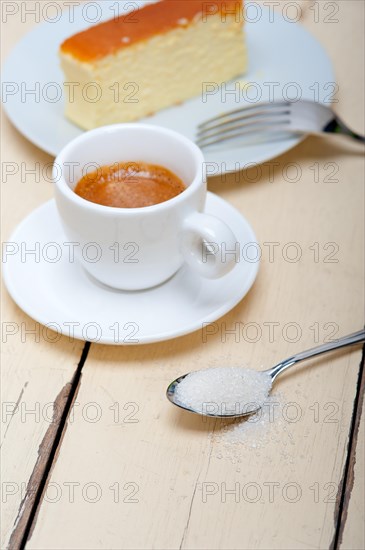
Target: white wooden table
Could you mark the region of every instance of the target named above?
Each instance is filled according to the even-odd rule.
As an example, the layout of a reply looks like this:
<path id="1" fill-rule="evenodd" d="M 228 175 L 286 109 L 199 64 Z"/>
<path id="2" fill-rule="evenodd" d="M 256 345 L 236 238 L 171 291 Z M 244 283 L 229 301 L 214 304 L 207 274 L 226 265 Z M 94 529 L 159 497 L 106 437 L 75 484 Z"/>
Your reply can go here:
<path id="1" fill-rule="evenodd" d="M 165 343 L 136 347 L 108 347 L 61 338 L 55 343 L 3 293 L 2 324 L 2 419 L 1 423 L 2 485 L 2 548 L 57 549 L 269 549 L 335 548 L 364 549 L 364 428 L 363 401 L 364 375 L 360 349 L 331 354 L 289 372 L 279 380 L 277 389 L 302 412 L 296 423 L 283 423 L 283 433 L 259 449 L 240 447 L 240 465 L 218 455 L 218 442 L 210 435 L 221 430 L 219 422 L 205 421 L 172 408 L 163 395 L 170 380 L 192 368 L 219 365 L 269 366 L 292 353 L 324 341 L 327 337 L 349 333 L 363 327 L 364 213 L 364 170 L 363 147 L 335 138 L 309 138 L 290 152 L 263 167 L 259 180 L 254 169 L 234 177 L 211 179 L 208 187 L 242 211 L 255 228 L 264 252 L 259 278 L 249 295 L 216 325 L 216 334 L 207 336 L 203 331 Z M 329 2 L 336 11 L 336 23 L 325 22 L 324 3 L 304 2 L 302 23 L 323 43 L 333 61 L 339 87 L 337 111 L 356 131 L 364 133 L 364 58 L 363 53 L 364 3 L 354 0 Z M 24 183 L 17 175 L 2 183 L 2 228 L 4 241 L 28 212 L 52 197 L 52 185 L 44 179 L 29 175 Z M 53 159 L 23 138 L 3 115 L 2 120 L 2 162 L 46 165 Z M 2 28 L 2 58 L 33 25 L 34 21 L 13 16 Z M 288 258 L 290 242 L 301 250 L 301 261 L 291 262 Z M 249 323 L 262 332 L 257 342 L 249 331 Z M 293 183 L 291 164 L 300 169 L 300 178 Z M 290 327 L 299 327 L 299 339 L 295 343 Z M 272 259 L 268 243 L 278 243 Z M 314 21 L 312 6 L 319 9 L 319 19 Z M 291 444 L 284 432 L 290 428 Z M 275 323 L 274 336 L 268 329 Z"/>

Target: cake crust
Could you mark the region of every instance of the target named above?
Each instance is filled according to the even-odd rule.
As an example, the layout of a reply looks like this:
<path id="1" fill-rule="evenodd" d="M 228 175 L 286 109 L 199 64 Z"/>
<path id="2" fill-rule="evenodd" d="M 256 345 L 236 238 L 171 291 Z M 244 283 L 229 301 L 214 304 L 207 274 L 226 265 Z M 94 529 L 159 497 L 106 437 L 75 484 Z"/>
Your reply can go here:
<path id="1" fill-rule="evenodd" d="M 226 13 L 228 17 L 239 13 L 242 8 L 242 0 L 213 0 L 209 2 L 202 0 L 161 0 L 156 3 L 149 4 L 131 14 L 120 16 L 94 26 L 86 30 L 76 34 L 64 41 L 60 48 L 62 54 L 67 54 L 82 62 L 93 62 L 106 56 L 111 55 L 122 49 L 160 34 L 167 33 L 175 28 L 187 26 L 200 14 L 205 17 L 219 13 Z"/>

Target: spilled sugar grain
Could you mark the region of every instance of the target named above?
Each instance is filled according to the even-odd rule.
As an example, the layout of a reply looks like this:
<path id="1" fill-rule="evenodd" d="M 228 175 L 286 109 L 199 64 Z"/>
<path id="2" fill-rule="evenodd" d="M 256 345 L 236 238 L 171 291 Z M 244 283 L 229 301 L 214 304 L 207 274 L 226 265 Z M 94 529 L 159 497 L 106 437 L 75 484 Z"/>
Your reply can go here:
<path id="1" fill-rule="evenodd" d="M 213 454 L 219 459 L 227 459 L 238 466 L 236 471 L 240 471 L 239 466 L 247 452 L 254 455 L 270 460 L 270 454 L 266 455 L 265 448 L 272 445 L 278 448 L 281 457 L 287 464 L 292 464 L 294 460 L 294 438 L 292 425 L 288 420 L 285 400 L 282 394 L 276 393 L 267 398 L 258 412 L 246 418 L 229 421 L 225 420 L 218 420 L 211 436 L 214 450 Z"/>
<path id="2" fill-rule="evenodd" d="M 242 414 L 262 406 L 269 394 L 272 383 L 271 377 L 267 373 L 239 367 L 216 367 L 190 373 L 183 379 L 177 387 L 175 393 L 175 397 L 180 404 L 195 411 L 213 415 L 229 416 L 233 414 Z"/>

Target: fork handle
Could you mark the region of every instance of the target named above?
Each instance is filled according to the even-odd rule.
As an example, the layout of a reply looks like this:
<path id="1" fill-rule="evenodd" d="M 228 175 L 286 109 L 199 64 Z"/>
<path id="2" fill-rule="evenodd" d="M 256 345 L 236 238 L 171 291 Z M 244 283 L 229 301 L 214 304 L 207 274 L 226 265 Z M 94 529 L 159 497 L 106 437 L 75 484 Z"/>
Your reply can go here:
<path id="1" fill-rule="evenodd" d="M 365 137 L 357 133 L 352 131 L 339 117 L 335 117 L 326 126 L 323 131 L 327 133 L 335 133 L 345 135 L 363 143 L 365 143 Z"/>

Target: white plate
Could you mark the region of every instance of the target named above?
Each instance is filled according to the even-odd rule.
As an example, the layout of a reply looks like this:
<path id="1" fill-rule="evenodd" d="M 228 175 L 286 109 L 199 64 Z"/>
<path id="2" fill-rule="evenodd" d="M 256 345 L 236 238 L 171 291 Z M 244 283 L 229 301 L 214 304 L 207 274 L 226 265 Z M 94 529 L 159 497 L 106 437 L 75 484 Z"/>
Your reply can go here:
<path id="1" fill-rule="evenodd" d="M 254 259 L 258 251 L 255 234 L 245 218 L 229 204 L 212 193 L 207 193 L 206 212 L 226 220 L 237 237 L 242 253 L 240 260 L 229 274 L 218 280 L 203 279 L 185 266 L 172 278 L 164 284 L 146 291 L 127 292 L 114 290 L 98 283 L 88 275 L 77 262 L 70 262 L 67 247 L 63 244 L 68 241 L 63 232 L 54 200 L 49 201 L 31 213 L 18 227 L 8 242 L 15 253 L 7 256 L 3 271 L 5 284 L 11 296 L 21 309 L 38 322 L 49 327 L 42 335 L 52 341 L 52 330 L 73 338 L 107 344 L 141 344 L 161 341 L 184 335 L 202 328 L 203 324 L 215 321 L 233 308 L 247 293 L 255 280 L 259 265 Z M 57 243 L 60 260 L 53 263 L 57 251 L 55 246 L 46 247 L 47 243 Z M 39 258 L 31 254 L 24 257 L 25 248 L 29 250 L 39 250 Z"/>
<path id="2" fill-rule="evenodd" d="M 63 40 L 73 34 L 90 26 L 93 18 L 99 18 L 95 8 L 95 2 L 93 9 L 83 13 L 84 5 L 71 12 L 65 11 L 57 22 L 50 22 L 51 17 L 56 19 L 57 13 L 51 10 L 45 12 L 46 21 L 36 27 L 17 44 L 4 65 L 3 80 L 14 91 L 13 95 L 3 94 L 4 106 L 8 115 L 19 131 L 40 148 L 55 156 L 70 140 L 79 135 L 82 131 L 63 116 L 64 107 L 62 98 L 57 100 L 57 90 L 62 93 L 63 74 L 59 66 L 58 49 Z M 256 94 L 262 92 L 261 100 L 294 98 L 298 95 L 306 99 L 328 102 L 332 92 L 334 79 L 331 62 L 320 44 L 301 25 L 285 20 L 280 13 L 273 15 L 270 10 L 256 4 L 245 12 L 249 20 L 246 25 L 249 60 L 249 70 L 239 81 L 255 83 L 253 87 L 241 92 L 254 100 Z M 199 97 L 161 112 L 143 121 L 177 130 L 194 140 L 197 124 L 220 113 L 237 108 L 238 104 L 232 94 L 226 95 L 226 102 L 222 102 L 221 94 L 217 93 L 205 102 Z M 249 163 L 259 163 L 281 154 L 299 143 L 304 138 L 281 136 L 277 141 L 252 145 L 225 144 L 206 152 L 206 161 L 216 163 L 209 168 L 212 175 L 243 168 Z M 113 17 L 118 3 L 114 1 L 99 2 L 101 20 Z M 136 2 L 119 2 L 121 14 L 129 4 L 129 10 Z M 26 95 L 26 90 L 39 89 L 36 95 Z M 285 18 L 296 16 L 286 9 Z M 249 103 L 244 96 L 241 104 Z M 232 89 L 235 83 L 228 85 L 226 89 Z M 270 96 L 270 89 L 274 90 L 274 96 Z"/>

